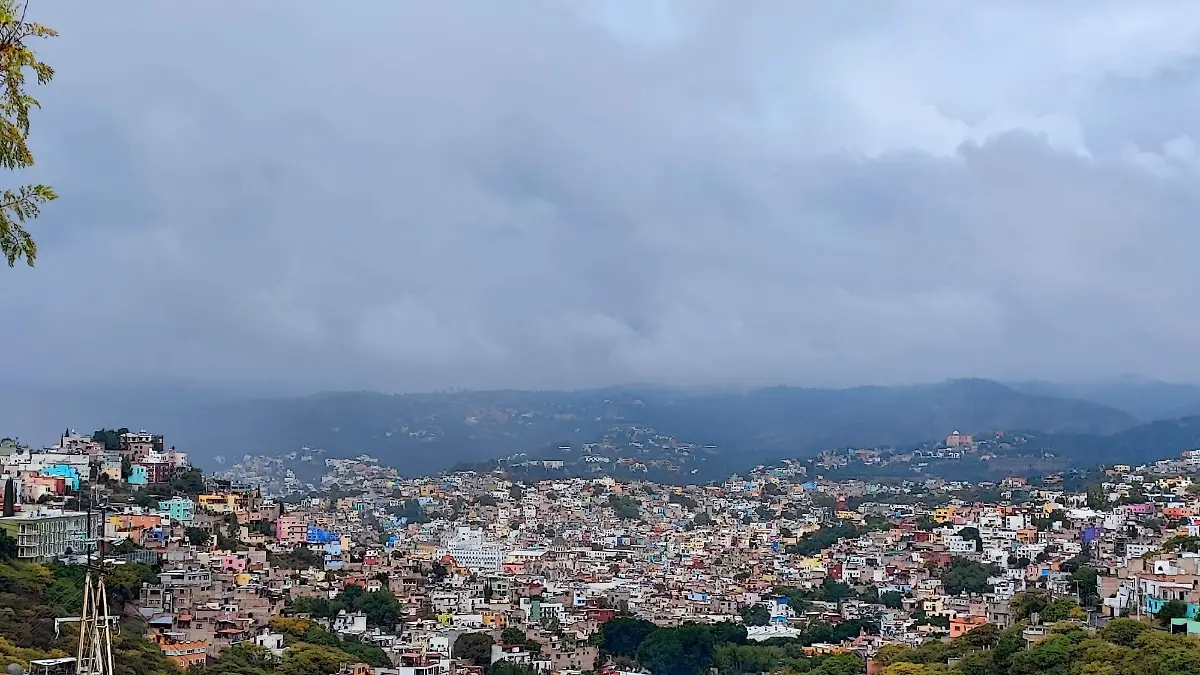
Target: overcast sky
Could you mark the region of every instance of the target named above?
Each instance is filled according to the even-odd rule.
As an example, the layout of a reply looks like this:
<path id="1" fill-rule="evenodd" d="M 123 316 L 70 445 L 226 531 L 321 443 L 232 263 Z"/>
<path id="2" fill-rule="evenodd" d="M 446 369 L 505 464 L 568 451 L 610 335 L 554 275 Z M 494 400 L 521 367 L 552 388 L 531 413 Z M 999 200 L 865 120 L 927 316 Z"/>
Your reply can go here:
<path id="1" fill-rule="evenodd" d="M 32 0 L 29 16 L 59 29 L 61 38 L 37 46 L 58 72 L 33 123 L 36 175 L 62 194 L 33 226 L 41 248 L 37 267 L 0 272 L 4 358 L 0 380 L 28 383 L 128 381 L 311 390 L 362 388 L 405 391 L 452 387 L 575 387 L 626 382 L 847 384 L 929 381 L 952 377 L 1092 379 L 1128 374 L 1200 382 L 1200 69 L 1200 9 L 1193 0 L 754 1 L 502 2 L 130 1 Z"/>

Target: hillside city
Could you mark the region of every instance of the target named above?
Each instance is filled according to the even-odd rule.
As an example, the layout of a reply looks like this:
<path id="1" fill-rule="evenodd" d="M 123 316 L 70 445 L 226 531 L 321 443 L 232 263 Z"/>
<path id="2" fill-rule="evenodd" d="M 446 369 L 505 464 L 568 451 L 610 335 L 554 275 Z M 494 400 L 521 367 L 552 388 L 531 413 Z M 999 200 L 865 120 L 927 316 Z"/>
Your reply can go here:
<path id="1" fill-rule="evenodd" d="M 283 458 L 251 458 L 207 476 L 157 433 L 104 429 L 88 435 L 68 431 L 47 448 L 0 441 L 4 493 L 0 536 L 0 655 L 36 674 L 75 673 L 70 619 L 81 570 L 90 563 L 104 569 L 112 608 L 121 614 L 117 672 L 449 675 L 782 673 L 911 675 L 916 674 L 1200 672 L 1200 454 L 1199 449 L 1138 466 L 1075 467 L 1072 471 L 971 482 L 916 475 L 888 480 L 828 479 L 823 473 L 848 464 L 885 462 L 877 450 L 860 449 L 779 462 L 708 484 L 675 485 L 594 475 L 518 481 L 501 468 L 411 478 L 371 457 L 335 458 L 307 449 Z M 904 454 L 904 460 L 987 453 L 997 440 L 957 432 Z M 319 467 L 312 482 L 299 479 L 288 463 Z"/>

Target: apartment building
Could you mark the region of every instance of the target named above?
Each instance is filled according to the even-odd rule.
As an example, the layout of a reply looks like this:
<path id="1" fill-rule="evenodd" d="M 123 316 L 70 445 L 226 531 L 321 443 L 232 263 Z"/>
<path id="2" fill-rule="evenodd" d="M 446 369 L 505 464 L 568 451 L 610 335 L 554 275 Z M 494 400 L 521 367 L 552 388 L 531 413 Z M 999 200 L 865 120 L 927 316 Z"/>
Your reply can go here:
<path id="1" fill-rule="evenodd" d="M 91 518 L 92 532 L 88 533 L 88 514 L 84 512 L 34 508 L 22 511 L 12 516 L 0 518 L 0 530 L 18 542 L 18 558 L 33 560 L 49 560 L 73 553 L 83 554 L 89 546 L 94 546 L 103 530 L 103 521 L 98 517 Z"/>

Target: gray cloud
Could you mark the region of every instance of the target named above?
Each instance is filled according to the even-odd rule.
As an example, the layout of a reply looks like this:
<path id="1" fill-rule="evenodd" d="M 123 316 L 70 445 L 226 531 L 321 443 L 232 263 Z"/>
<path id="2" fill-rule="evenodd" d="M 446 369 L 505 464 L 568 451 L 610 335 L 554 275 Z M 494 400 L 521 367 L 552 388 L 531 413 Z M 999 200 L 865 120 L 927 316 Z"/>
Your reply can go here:
<path id="1" fill-rule="evenodd" d="M 36 225 L 42 248 L 37 269 L 5 272 L 0 302 L 9 354 L 0 377 L 18 382 L 129 381 L 325 388 L 570 387 L 629 381 L 791 383 L 896 382 L 958 376 L 1084 378 L 1133 373 L 1175 380 L 1198 380 L 1197 216 L 1200 9 L 1183 2 L 798 3 L 794 2 L 351 2 L 333 12 L 329 3 L 143 3 L 34 2 L 36 17 L 63 33 L 41 51 L 60 71 L 34 124 L 38 176 L 63 194 Z"/>

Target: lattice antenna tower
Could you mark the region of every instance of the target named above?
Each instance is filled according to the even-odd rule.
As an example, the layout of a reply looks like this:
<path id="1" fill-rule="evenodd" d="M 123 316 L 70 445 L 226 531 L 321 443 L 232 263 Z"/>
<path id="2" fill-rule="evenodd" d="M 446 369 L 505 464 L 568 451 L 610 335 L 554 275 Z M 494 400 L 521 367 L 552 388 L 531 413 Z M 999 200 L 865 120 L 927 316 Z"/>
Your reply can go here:
<path id="1" fill-rule="evenodd" d="M 86 524 L 87 530 L 85 534 L 86 566 L 82 607 L 79 619 L 79 639 L 76 662 L 76 675 L 113 675 L 114 671 L 111 640 L 114 626 L 120 617 L 110 615 L 105 584 L 102 550 L 97 560 L 93 561 L 94 543 L 103 539 L 94 539 L 93 511 L 100 497 L 93 482 L 89 481 L 88 487 L 89 495 Z M 106 504 L 101 504 L 99 516 L 101 532 L 104 527 Z"/>

